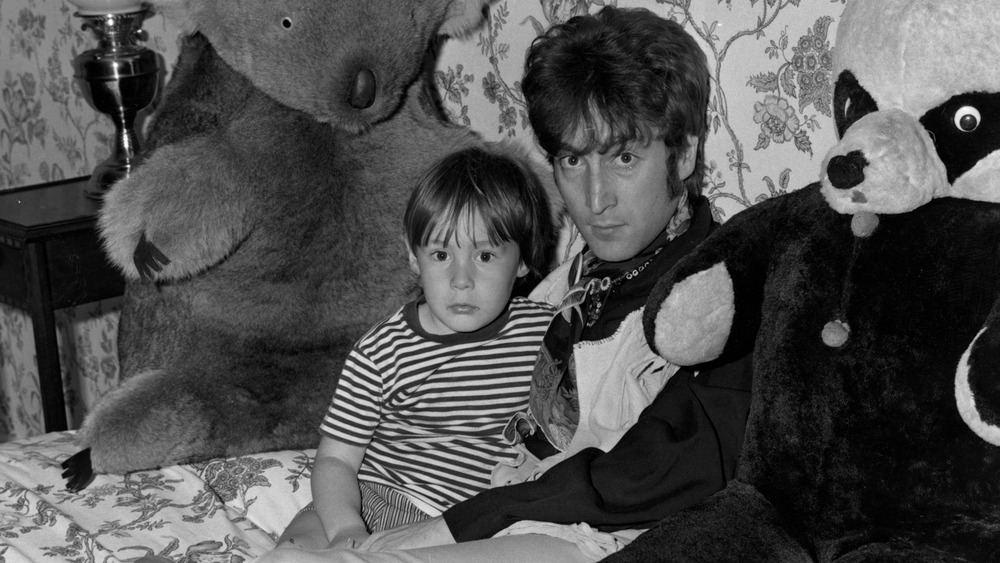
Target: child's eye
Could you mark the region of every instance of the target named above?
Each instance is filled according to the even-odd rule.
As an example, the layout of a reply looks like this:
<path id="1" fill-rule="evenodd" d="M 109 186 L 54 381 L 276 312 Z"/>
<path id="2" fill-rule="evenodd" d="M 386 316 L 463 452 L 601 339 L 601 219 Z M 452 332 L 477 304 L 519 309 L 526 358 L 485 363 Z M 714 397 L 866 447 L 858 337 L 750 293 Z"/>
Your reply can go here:
<path id="1" fill-rule="evenodd" d="M 436 261 L 444 261 L 448 259 L 448 253 L 444 251 L 439 250 L 431 253 L 431 258 Z"/>
<path id="2" fill-rule="evenodd" d="M 479 255 L 480 262 L 488 263 L 494 260 L 495 256 L 492 252 L 481 252 Z"/>

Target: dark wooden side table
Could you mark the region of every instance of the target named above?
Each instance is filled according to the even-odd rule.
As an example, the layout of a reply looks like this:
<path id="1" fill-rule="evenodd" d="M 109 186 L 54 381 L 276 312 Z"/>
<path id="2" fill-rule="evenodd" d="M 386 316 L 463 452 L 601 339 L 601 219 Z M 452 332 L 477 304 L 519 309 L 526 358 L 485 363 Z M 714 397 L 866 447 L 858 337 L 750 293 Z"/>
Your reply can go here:
<path id="1" fill-rule="evenodd" d="M 124 292 L 124 278 L 105 258 L 96 231 L 96 216 L 101 202 L 88 199 L 82 193 L 88 178 L 84 177 L 0 192 L 0 302 L 29 312 L 33 326 L 45 431 L 67 430 L 66 412 L 57 341 L 54 310 L 119 296 Z"/>

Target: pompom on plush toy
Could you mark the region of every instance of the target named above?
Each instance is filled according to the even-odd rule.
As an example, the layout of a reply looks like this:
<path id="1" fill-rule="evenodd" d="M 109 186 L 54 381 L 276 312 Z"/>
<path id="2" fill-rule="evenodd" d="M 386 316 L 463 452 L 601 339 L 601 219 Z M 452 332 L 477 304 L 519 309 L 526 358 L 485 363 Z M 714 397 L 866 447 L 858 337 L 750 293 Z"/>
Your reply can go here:
<path id="1" fill-rule="evenodd" d="M 725 490 L 664 520 L 610 561 L 1000 561 L 1000 204 L 1000 11 L 993 0 L 848 0 L 836 34 L 834 115 L 840 140 L 825 158 L 820 182 L 751 207 L 733 217 L 656 285 L 644 313 L 647 336 L 655 350 L 670 361 L 693 366 L 754 351 L 754 397 L 736 479 Z"/>
<path id="2" fill-rule="evenodd" d="M 115 473 L 250 452 L 316 446 L 318 425 L 332 395 L 344 356 L 365 329 L 403 303 L 414 286 L 401 236 L 403 207 L 418 177 L 436 158 L 479 141 L 470 130 L 447 123 L 433 97 L 427 54 L 435 35 L 468 33 L 482 22 L 489 0 L 257 0 L 237 3 L 218 0 L 155 0 L 149 3 L 187 33 L 163 103 L 154 116 L 145 159 L 130 178 L 115 185 L 106 197 L 99 223 L 107 253 L 129 278 L 120 323 L 119 346 L 123 384 L 100 401 L 77 433 L 82 452 L 67 462 L 70 488 L 83 487 L 91 471 Z"/>

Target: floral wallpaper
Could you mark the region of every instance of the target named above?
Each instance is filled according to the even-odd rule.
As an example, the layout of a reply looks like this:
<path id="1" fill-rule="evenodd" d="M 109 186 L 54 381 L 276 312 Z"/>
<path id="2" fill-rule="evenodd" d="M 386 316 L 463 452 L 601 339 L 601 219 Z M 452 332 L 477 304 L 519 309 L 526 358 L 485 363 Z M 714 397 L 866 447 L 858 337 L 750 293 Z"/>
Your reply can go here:
<path id="1" fill-rule="evenodd" d="M 706 191 L 717 219 L 724 220 L 758 201 L 807 185 L 818 178 L 820 161 L 836 138 L 831 116 L 833 39 L 844 0 L 497 0 L 483 29 L 467 38 L 443 42 L 435 78 L 450 118 L 491 138 L 509 137 L 534 148 L 520 89 L 521 64 L 530 41 L 549 26 L 578 14 L 594 12 L 606 4 L 645 7 L 679 22 L 700 41 L 708 58 L 714 88 L 709 107 L 710 133 L 707 145 Z M 112 131 L 110 120 L 90 107 L 73 77 L 72 58 L 97 44 L 64 0 L 0 0 L 0 190 L 84 175 L 109 154 Z M 118 382 L 115 341 L 118 301 L 111 300 L 56 312 L 70 426 L 77 426 L 90 406 Z M 25 312 L 0 304 L 0 440 L 43 433 L 31 322 Z M 148 46 L 162 56 L 165 80 L 177 54 L 177 30 L 157 15 L 145 22 Z"/>

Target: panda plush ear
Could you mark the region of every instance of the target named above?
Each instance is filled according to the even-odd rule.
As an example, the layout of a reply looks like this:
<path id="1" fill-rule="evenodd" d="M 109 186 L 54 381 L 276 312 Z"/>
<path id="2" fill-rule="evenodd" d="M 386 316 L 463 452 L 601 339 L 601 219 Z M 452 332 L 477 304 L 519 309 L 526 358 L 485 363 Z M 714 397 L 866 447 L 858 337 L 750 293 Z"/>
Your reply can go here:
<path id="1" fill-rule="evenodd" d="M 865 115 L 878 111 L 878 105 L 867 90 L 859 83 L 857 78 L 851 70 L 845 68 L 837 78 L 834 89 L 833 106 L 833 112 L 838 138 L 843 138 L 848 128 Z"/>
<path id="2" fill-rule="evenodd" d="M 452 0 L 449 7 L 446 20 L 440 29 L 442 34 L 454 37 L 463 37 L 479 27 L 485 17 L 492 0 Z"/>

